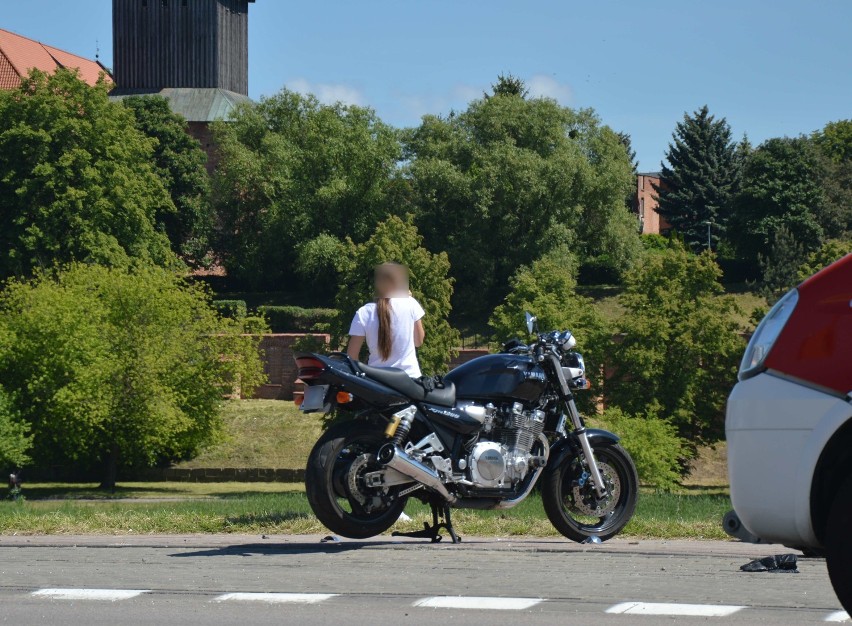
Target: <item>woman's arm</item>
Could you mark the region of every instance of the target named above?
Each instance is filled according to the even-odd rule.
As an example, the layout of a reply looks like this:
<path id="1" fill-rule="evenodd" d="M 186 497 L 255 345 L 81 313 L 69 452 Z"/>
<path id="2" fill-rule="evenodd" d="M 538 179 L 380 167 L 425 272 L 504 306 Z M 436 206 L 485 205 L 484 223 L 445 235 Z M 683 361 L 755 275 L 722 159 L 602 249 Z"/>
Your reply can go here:
<path id="1" fill-rule="evenodd" d="M 354 360 L 359 360 L 360 352 L 364 342 L 365 338 L 364 336 L 355 336 L 351 336 L 347 346 L 347 354 Z"/>
<path id="2" fill-rule="evenodd" d="M 414 325 L 414 341 L 415 347 L 419 347 L 422 345 L 425 338 L 425 331 L 423 327 L 422 320 L 417 320 Z"/>

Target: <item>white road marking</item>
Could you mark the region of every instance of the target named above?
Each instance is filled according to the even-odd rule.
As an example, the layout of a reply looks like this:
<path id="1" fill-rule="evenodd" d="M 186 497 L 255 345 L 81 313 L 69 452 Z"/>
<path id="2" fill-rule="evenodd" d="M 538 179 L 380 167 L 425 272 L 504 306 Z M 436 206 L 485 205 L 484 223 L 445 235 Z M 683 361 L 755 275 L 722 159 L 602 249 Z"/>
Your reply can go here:
<path id="1" fill-rule="evenodd" d="M 826 622 L 841 622 L 850 621 L 850 615 L 845 611 L 838 611 L 828 615 L 824 620 Z"/>
<path id="2" fill-rule="evenodd" d="M 475 597 L 439 596 L 420 599 L 412 604 L 416 607 L 491 610 L 524 610 L 530 608 L 543 601 L 542 599 L 534 598 Z"/>
<path id="3" fill-rule="evenodd" d="M 66 600 L 89 600 L 108 601 L 127 600 L 149 592 L 149 590 L 131 590 L 109 589 L 55 589 L 43 589 L 33 592 L 32 596 Z"/>
<path id="4" fill-rule="evenodd" d="M 289 603 L 314 604 L 322 602 L 338 595 L 339 594 L 303 593 L 227 593 L 217 597 L 215 601 L 258 601 L 272 603 Z"/>
<path id="5" fill-rule="evenodd" d="M 606 610 L 606 613 L 613 614 L 648 615 L 683 616 L 722 617 L 729 616 L 747 607 L 744 606 L 688 604 L 660 603 L 630 602 L 624 602 L 613 606 Z"/>

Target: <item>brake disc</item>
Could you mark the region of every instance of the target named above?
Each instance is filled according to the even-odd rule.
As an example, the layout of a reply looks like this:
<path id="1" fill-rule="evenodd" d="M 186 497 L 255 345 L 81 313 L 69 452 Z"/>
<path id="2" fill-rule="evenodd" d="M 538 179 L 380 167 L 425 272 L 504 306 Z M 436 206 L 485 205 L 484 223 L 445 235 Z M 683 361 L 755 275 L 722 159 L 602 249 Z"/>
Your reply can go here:
<path id="1" fill-rule="evenodd" d="M 608 492 L 605 498 L 599 499 L 590 479 L 584 486 L 575 485 L 572 490 L 573 498 L 572 508 L 582 515 L 601 518 L 612 512 L 620 497 L 621 486 L 615 471 L 609 464 L 599 462 L 598 466 Z"/>
<path id="2" fill-rule="evenodd" d="M 368 465 L 373 459 L 373 455 L 365 453 L 355 458 L 348 468 L 347 477 L 347 491 L 349 496 L 363 506 L 367 503 L 368 496 L 361 491 L 361 484 L 363 481 L 363 475 Z"/>

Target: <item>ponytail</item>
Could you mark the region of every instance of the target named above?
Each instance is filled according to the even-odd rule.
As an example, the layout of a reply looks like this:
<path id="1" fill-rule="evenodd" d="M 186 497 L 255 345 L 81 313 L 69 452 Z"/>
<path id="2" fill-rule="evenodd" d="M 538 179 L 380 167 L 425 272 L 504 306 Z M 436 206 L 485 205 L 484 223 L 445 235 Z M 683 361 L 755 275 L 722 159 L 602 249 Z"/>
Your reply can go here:
<path id="1" fill-rule="evenodd" d="M 377 301 L 378 325 L 378 349 L 382 360 L 386 360 L 390 357 L 392 348 L 391 317 L 391 306 L 389 298 L 379 298 Z"/>

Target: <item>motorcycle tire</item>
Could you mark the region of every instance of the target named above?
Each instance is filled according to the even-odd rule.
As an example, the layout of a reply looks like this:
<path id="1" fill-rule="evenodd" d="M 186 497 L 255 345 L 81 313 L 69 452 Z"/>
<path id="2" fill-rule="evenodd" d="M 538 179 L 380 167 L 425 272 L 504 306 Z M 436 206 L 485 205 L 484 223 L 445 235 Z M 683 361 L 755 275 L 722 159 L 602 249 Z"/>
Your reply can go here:
<path id="1" fill-rule="evenodd" d="M 389 529 L 399 518 L 406 504 L 406 498 L 394 498 L 392 493 L 386 493 L 379 508 L 367 507 L 358 499 L 370 498 L 371 494 L 359 490 L 358 476 L 369 471 L 375 471 L 381 468 L 375 462 L 375 453 L 386 440 L 382 425 L 361 420 L 338 423 L 328 429 L 313 447 L 308 460 L 305 479 L 306 493 L 311 508 L 321 523 L 333 533 L 350 538 L 362 539 L 378 535 Z M 353 495 L 352 488 L 358 491 Z"/>
<path id="2" fill-rule="evenodd" d="M 852 527 L 852 476 L 850 476 L 838 492 L 830 509 L 826 532 L 826 563 L 830 580 L 837 596 L 842 606 L 848 613 L 852 614 L 852 537 L 849 532 Z"/>
<path id="3" fill-rule="evenodd" d="M 580 543 L 595 535 L 603 542 L 618 534 L 634 515 L 638 494 L 638 476 L 632 457 L 619 445 L 608 445 L 593 447 L 593 452 L 609 489 L 610 498 L 602 502 L 598 502 L 591 479 L 583 476 L 585 465 L 576 457 L 568 457 L 556 467 L 547 467 L 543 476 L 541 489 L 544 508 L 549 520 L 557 530 L 567 538 Z"/>

